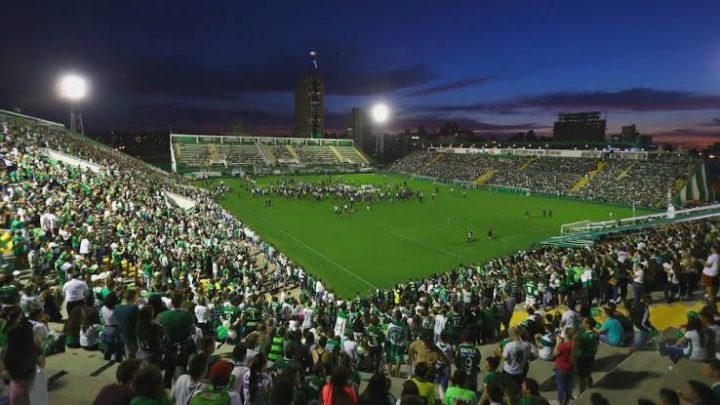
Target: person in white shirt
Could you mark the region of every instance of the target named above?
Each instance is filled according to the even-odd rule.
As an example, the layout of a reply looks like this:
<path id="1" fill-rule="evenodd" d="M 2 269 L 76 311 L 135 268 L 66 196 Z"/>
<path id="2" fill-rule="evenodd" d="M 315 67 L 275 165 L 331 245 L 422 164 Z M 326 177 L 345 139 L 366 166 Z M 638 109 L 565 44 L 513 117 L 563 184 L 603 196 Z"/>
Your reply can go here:
<path id="1" fill-rule="evenodd" d="M 507 375 L 521 387 L 524 379 L 524 373 L 525 367 L 530 359 L 531 355 L 531 349 L 529 344 L 519 339 L 517 332 L 517 328 L 511 327 L 508 332 L 508 337 L 513 340 L 505 345 L 502 352 L 502 357 L 504 361 L 503 372 Z"/>
<path id="2" fill-rule="evenodd" d="M 90 241 L 87 237 L 84 237 L 81 241 L 79 251 L 80 255 L 84 256 L 86 259 L 90 260 L 91 258 L 92 245 Z"/>
<path id="3" fill-rule="evenodd" d="M 433 331 L 434 337 L 434 342 L 438 342 L 441 334 L 444 329 L 447 322 L 447 318 L 445 315 L 445 311 L 441 310 L 438 314 L 435 315 L 435 319 Z"/>
<path id="4" fill-rule="evenodd" d="M 243 342 L 239 342 L 235 346 L 233 350 L 232 357 L 234 366 L 231 374 L 234 381 L 234 391 L 238 392 L 242 392 L 242 385 L 244 380 L 245 374 L 250 370 L 246 364 L 247 347 Z"/>
<path id="5" fill-rule="evenodd" d="M 634 297 L 633 305 L 639 305 L 641 297 L 643 296 L 644 290 L 644 271 L 645 263 L 639 263 L 636 267 L 633 274 L 633 280 L 632 284 L 633 288 L 633 299 Z"/>
<path id="6" fill-rule="evenodd" d="M 350 358 L 352 364 L 356 366 L 358 359 L 358 345 L 352 333 L 347 333 L 347 337 L 342 344 L 342 349 Z"/>
<path id="7" fill-rule="evenodd" d="M 720 261 L 720 257 L 718 254 L 718 250 L 717 246 L 713 246 L 703 269 L 702 274 L 702 281 L 706 291 L 705 297 L 711 301 L 714 302 L 716 298 L 718 281 L 718 264 Z"/>
<path id="8" fill-rule="evenodd" d="M 197 304 L 194 309 L 195 316 L 197 320 L 197 327 L 202 330 L 204 334 L 210 334 L 211 330 L 210 319 L 210 312 L 209 308 L 206 304 L 206 298 L 202 295 L 198 300 Z"/>
<path id="9" fill-rule="evenodd" d="M 191 357 L 188 364 L 188 374 L 184 374 L 179 377 L 172 386 L 171 393 L 172 399 L 176 405 L 187 405 L 194 394 L 201 391 L 206 386 L 202 381 L 203 376 L 206 374 L 207 368 L 208 355 L 204 353 L 199 354 Z"/>
<path id="10" fill-rule="evenodd" d="M 74 271 L 70 271 L 68 275 L 69 279 L 63 286 L 62 292 L 66 303 L 66 310 L 68 314 L 77 306 L 81 306 L 84 300 L 89 295 L 89 289 L 87 283 L 84 281 L 77 279 Z"/>
<path id="11" fill-rule="evenodd" d="M 54 213 L 46 212 L 41 215 L 40 220 L 40 225 L 43 231 L 52 235 L 53 236 L 55 235 L 57 227 L 57 217 Z"/>

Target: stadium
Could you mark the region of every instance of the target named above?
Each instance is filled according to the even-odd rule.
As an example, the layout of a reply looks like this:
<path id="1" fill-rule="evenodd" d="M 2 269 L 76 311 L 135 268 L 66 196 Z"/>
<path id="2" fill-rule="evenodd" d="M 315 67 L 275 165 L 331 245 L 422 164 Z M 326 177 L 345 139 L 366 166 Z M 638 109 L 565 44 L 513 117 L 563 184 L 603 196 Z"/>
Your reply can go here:
<path id="1" fill-rule="evenodd" d="M 63 11 L 30 24 L 40 34 L 0 49 L 9 58 L 0 66 L 0 405 L 499 405 L 720 404 L 720 97 L 707 92 L 610 86 L 623 81 L 600 47 L 597 56 L 576 40 L 607 33 L 550 4 L 547 9 L 584 24 L 588 32 L 567 31 L 567 26 L 517 31 L 538 43 L 516 52 L 517 42 L 496 34 L 508 26 L 523 26 L 498 11 L 476 28 L 496 39 L 485 49 L 482 35 L 457 32 L 458 27 L 475 27 L 475 8 L 458 5 L 458 10 L 410 9 L 382 16 L 381 25 L 362 9 L 285 10 L 290 18 L 256 8 L 218 7 L 223 15 L 143 5 L 143 11 L 102 6 L 66 20 Z M 406 34 L 417 31 L 418 23 L 459 11 L 442 32 Z M 546 60 L 534 53 L 592 55 L 602 74 L 576 60 Z M 632 42 L 639 34 L 625 36 L 632 49 L 651 61 L 656 41 Z M 642 72 L 648 84 L 658 77 L 676 76 L 675 70 L 657 65 Z M 370 51 L 343 37 L 380 39 Z M 527 56 L 540 61 L 520 74 L 504 64 L 523 65 Z M 297 51 L 294 41 L 318 41 L 323 47 Z M 586 91 L 586 76 L 577 79 L 577 71 L 606 86 Z M 672 34 L 695 42 L 691 27 Z M 524 21 L 535 22 L 547 10 L 534 10 Z M 64 57 L 57 44 L 79 45 Z M 56 104 L 46 82 L 56 78 Z M 553 28 L 569 39 L 559 47 Z M 64 70 L 68 59 L 86 69 Z M 197 16 L 215 22 L 200 30 Z M 143 15 L 154 16 L 147 36 Z M 635 54 L 618 50 L 630 66 Z M 26 33 L 13 21 L 5 26 Z M 292 46 L 290 57 L 277 50 Z M 664 18 L 680 24 L 675 13 Z"/>

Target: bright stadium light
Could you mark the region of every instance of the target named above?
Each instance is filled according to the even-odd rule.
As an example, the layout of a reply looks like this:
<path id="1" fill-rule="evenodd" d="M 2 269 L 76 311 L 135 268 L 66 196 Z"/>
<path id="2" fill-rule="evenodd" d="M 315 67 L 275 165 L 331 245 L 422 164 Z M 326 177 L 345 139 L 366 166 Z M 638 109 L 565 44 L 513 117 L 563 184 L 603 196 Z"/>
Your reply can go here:
<path id="1" fill-rule="evenodd" d="M 73 74 L 67 74 L 62 77 L 58 83 L 58 89 L 60 97 L 76 102 L 81 100 L 86 97 L 88 90 L 86 80 L 80 76 Z"/>
<path id="2" fill-rule="evenodd" d="M 389 119 L 390 113 L 390 109 L 386 104 L 382 103 L 378 103 L 371 108 L 371 116 L 376 123 L 381 124 L 385 123 Z"/>
<path id="3" fill-rule="evenodd" d="M 88 86 L 87 82 L 83 77 L 76 74 L 69 73 L 61 76 L 57 84 L 57 91 L 60 98 L 71 101 L 70 124 L 70 128 L 72 132 L 78 133 L 84 135 L 84 126 L 81 112 L 79 106 L 81 100 L 85 99 L 88 93 Z"/>

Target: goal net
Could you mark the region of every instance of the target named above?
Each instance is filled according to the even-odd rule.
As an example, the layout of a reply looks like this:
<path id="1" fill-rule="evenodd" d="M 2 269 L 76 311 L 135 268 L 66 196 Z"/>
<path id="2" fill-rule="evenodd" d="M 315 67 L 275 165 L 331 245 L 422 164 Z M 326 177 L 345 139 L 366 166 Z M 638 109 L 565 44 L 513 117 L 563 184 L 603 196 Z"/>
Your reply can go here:
<path id="1" fill-rule="evenodd" d="M 571 234 L 573 233 L 584 232 L 588 231 L 593 221 L 587 220 L 583 220 L 585 221 L 580 221 L 561 225 L 561 235 Z"/>
<path id="2" fill-rule="evenodd" d="M 530 188 L 520 187 L 509 186 L 494 184 L 490 184 L 486 186 L 489 191 L 514 194 L 519 194 L 527 196 L 530 196 Z"/>

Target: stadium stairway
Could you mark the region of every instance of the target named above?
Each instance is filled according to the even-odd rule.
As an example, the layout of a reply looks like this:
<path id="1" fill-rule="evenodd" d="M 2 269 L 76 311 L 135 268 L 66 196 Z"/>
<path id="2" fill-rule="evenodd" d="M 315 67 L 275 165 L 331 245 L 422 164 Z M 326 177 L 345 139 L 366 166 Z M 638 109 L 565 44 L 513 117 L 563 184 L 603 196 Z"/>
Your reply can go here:
<path id="1" fill-rule="evenodd" d="M 257 147 L 259 155 L 263 157 L 264 161 L 268 164 L 273 165 L 277 163 L 277 159 L 276 158 L 272 152 L 266 145 L 259 143 L 258 142 Z"/>
<path id="2" fill-rule="evenodd" d="M 494 175 L 497 171 L 493 169 L 489 169 L 473 181 L 473 183 L 479 185 L 483 185 L 487 183 Z"/>
<path id="3" fill-rule="evenodd" d="M 624 179 L 624 178 L 629 176 L 629 174 L 633 167 L 631 166 L 621 172 L 616 178 L 617 181 Z"/>
<path id="4" fill-rule="evenodd" d="M 698 363 L 683 359 L 675 365 L 667 358 L 654 351 L 639 351 L 628 357 L 610 371 L 601 375 L 595 374 L 595 383 L 593 387 L 576 398 L 574 404 L 590 404 L 590 396 L 595 392 L 599 392 L 613 404 L 628 403 L 635 403 L 640 397 L 656 401 L 659 397 L 659 389 L 664 388 L 687 391 L 687 380 L 697 380 L 710 385 L 709 380 L 704 376 Z"/>
<path id="5" fill-rule="evenodd" d="M 430 167 L 432 166 L 440 160 L 444 158 L 446 154 L 442 153 L 438 153 L 435 157 L 424 165 L 424 167 Z"/>
<path id="6" fill-rule="evenodd" d="M 535 158 L 531 158 L 528 160 L 519 167 L 518 171 L 521 172 L 523 171 L 529 166 L 537 159 Z"/>
<path id="7" fill-rule="evenodd" d="M 595 177 L 602 171 L 605 166 L 604 162 L 600 161 L 593 170 L 589 171 L 586 175 L 582 176 L 581 179 L 576 182 L 570 190 L 570 193 L 573 194 L 577 193 L 589 184 L 592 180 Z"/>
<path id="8" fill-rule="evenodd" d="M 345 159 L 338 151 L 334 146 L 330 145 L 329 147 L 330 149 L 336 157 L 338 161 L 339 162 L 343 162 Z"/>
<path id="9" fill-rule="evenodd" d="M 292 157 L 298 161 L 300 161 L 299 157 L 297 153 L 294 148 L 290 145 L 285 145 L 286 148 Z"/>

